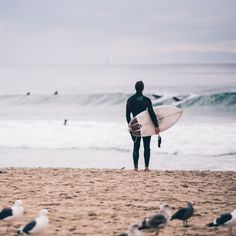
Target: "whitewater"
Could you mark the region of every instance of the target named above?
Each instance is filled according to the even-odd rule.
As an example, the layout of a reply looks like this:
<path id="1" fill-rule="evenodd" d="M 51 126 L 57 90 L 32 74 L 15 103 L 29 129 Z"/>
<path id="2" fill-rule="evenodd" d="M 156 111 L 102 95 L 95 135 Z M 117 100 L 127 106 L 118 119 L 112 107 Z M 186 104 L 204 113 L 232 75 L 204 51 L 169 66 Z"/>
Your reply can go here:
<path id="1" fill-rule="evenodd" d="M 54 66 L 22 67 L 0 67 L 0 81 L 2 85 L 0 89 L 0 167 L 65 167 L 88 168 L 132 168 L 132 142 L 127 127 L 125 116 L 125 106 L 127 98 L 134 92 L 134 83 L 138 80 L 143 80 L 145 84 L 144 94 L 152 100 L 153 106 L 168 104 L 174 105 L 184 110 L 183 116 L 176 125 L 162 134 L 162 148 L 157 148 L 157 137 L 153 137 L 151 143 L 151 168 L 159 169 L 236 170 L 236 124 L 235 120 L 236 108 L 236 64 L 226 64 L 222 65 L 189 65 L 109 66 Z M 143 166 L 142 149 L 141 147 L 140 166 Z M 53 95 L 55 91 L 59 91 L 57 95 Z M 67 126 L 63 125 L 67 118 Z M 27 96 L 27 92 L 31 93 Z"/>

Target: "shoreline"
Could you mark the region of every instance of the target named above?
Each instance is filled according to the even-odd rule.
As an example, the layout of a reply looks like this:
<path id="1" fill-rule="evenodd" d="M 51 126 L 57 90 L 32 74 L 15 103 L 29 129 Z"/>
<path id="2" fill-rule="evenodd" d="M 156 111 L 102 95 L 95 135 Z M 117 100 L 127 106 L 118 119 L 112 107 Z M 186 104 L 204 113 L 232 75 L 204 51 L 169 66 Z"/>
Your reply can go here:
<path id="1" fill-rule="evenodd" d="M 132 152 L 130 151 L 122 152 L 118 150 L 80 149 L 46 149 L 34 148 L 36 149 L 28 148 L 0 148 L 0 167 L 5 168 L 11 168 L 9 167 L 19 168 L 79 168 L 83 169 L 88 168 L 111 169 L 119 170 L 123 168 L 127 170 L 132 170 L 133 168 Z M 181 170 L 192 171 L 196 170 L 207 171 L 209 170 L 214 171 L 236 171 L 236 154 L 231 154 L 223 156 L 211 156 L 195 155 L 171 154 L 159 151 L 159 153 L 155 152 L 155 147 L 153 147 L 153 151 L 151 155 L 150 164 L 150 169 L 157 170 L 170 170 L 177 171 Z M 139 168 L 144 169 L 144 159 L 142 155 L 142 146 L 141 148 L 139 164 Z"/>
<path id="2" fill-rule="evenodd" d="M 22 200 L 26 211 L 22 218 L 18 220 L 10 230 L 8 235 L 15 235 L 16 228 L 35 217 L 41 208 L 49 208 L 51 212 L 49 215 L 50 225 L 46 235 L 50 236 L 55 235 L 117 235 L 127 229 L 130 224 L 139 222 L 145 217 L 153 214 L 157 212 L 161 203 L 167 203 L 174 208 L 173 213 L 180 207 L 185 206 L 188 201 L 194 202 L 195 214 L 189 221 L 190 228 L 182 228 L 182 222 L 178 221 L 171 221 L 167 227 L 162 230 L 160 234 L 169 236 L 173 235 L 178 236 L 187 235 L 218 236 L 227 235 L 227 229 L 222 227 L 218 228 L 207 228 L 206 224 L 211 222 L 219 214 L 233 210 L 236 206 L 236 171 L 183 171 L 179 170 L 175 171 L 165 171 L 153 170 L 146 172 L 141 170 L 137 173 L 131 170 L 103 169 L 53 168 L 0 168 L 0 175 L 1 179 L 0 186 L 1 193 L 0 208 L 8 206 L 18 198 Z M 0 221 L 0 234 L 4 235 L 5 229 L 5 223 Z M 236 228 L 233 228 L 234 235 L 236 232 Z M 142 235 L 153 235 L 146 233 Z"/>
<path id="3" fill-rule="evenodd" d="M 86 168 L 80 167 L 62 167 L 64 166 L 56 167 L 47 167 L 41 166 L 43 167 L 0 167 L 0 174 L 5 174 L 8 172 L 6 171 L 11 171 L 16 170 L 14 171 L 21 170 L 30 171 L 30 170 L 34 171 L 45 170 L 52 170 L 65 171 L 65 170 L 72 171 L 92 171 L 90 172 L 97 171 L 104 171 L 104 172 L 108 171 L 108 172 L 112 171 L 117 172 L 121 171 L 128 172 L 134 172 L 133 167 L 131 168 L 126 167 L 116 168 L 95 168 L 91 167 Z M 149 167 L 150 171 L 146 172 L 144 166 L 139 167 L 137 174 L 138 173 L 148 173 L 152 172 L 169 173 L 181 173 L 188 172 L 193 173 L 195 172 L 200 174 L 201 173 L 207 174 L 208 173 L 229 173 L 236 174 L 236 170 L 224 170 L 212 169 L 214 170 L 208 169 L 169 169 L 171 170 L 165 169 L 160 169 L 150 168 Z"/>

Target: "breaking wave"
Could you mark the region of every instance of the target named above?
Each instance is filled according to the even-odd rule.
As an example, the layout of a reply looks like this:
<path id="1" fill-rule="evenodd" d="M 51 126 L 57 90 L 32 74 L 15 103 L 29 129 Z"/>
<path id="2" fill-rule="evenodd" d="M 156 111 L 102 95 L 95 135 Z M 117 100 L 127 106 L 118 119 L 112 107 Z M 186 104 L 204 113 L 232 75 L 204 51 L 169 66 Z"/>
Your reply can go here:
<path id="1" fill-rule="evenodd" d="M 193 108 L 200 107 L 206 107 L 217 108 L 221 107 L 222 108 L 235 108 L 236 106 L 236 92 L 224 92 L 222 93 L 209 94 L 201 95 L 193 95 L 195 94 L 189 95 L 185 95 L 170 97 L 163 100 L 159 102 L 158 101 L 154 103 L 155 105 L 172 104 L 173 104 L 179 107 L 186 108 L 195 107 Z"/>
<path id="2" fill-rule="evenodd" d="M 55 96 L 49 95 L 32 95 L 28 96 L 22 95 L 4 95 L 0 96 L 0 105 L 3 106 L 40 106 L 53 106 L 51 105 L 60 106 L 115 106 L 124 105 L 126 101 L 130 94 L 118 93 L 106 93 L 102 94 L 86 94 L 64 95 L 59 95 Z M 175 105 L 179 107 L 187 108 L 192 107 L 215 107 L 236 108 L 236 92 L 220 92 L 222 93 L 207 94 L 201 95 L 194 94 L 169 96 L 165 95 L 161 96 L 149 94 L 148 96 L 151 98 L 154 106 L 167 104 L 171 104 Z"/>

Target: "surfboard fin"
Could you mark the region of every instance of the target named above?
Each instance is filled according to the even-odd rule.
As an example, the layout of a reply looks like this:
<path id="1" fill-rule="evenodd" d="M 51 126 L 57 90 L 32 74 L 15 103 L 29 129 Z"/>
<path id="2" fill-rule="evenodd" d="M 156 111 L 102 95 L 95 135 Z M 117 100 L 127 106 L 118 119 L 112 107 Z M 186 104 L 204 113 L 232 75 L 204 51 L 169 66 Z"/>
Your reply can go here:
<path id="1" fill-rule="evenodd" d="M 161 137 L 158 133 L 158 148 L 162 147 L 161 146 L 161 144 L 162 140 Z"/>

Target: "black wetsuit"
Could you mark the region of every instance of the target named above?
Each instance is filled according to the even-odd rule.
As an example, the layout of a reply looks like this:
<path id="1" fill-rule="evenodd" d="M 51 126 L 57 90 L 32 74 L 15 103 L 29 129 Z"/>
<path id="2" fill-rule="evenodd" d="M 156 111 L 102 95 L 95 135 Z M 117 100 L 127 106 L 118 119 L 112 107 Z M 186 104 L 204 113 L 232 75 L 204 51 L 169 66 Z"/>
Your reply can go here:
<path id="1" fill-rule="evenodd" d="M 138 92 L 132 96 L 127 100 L 126 109 L 126 118 L 128 123 L 130 122 L 131 118 L 131 112 L 133 116 L 133 117 L 142 112 L 146 110 L 148 110 L 149 113 L 152 121 L 155 127 L 158 127 L 158 122 L 155 114 L 153 109 L 151 100 L 145 96 L 141 93 Z M 141 137 L 134 137 L 131 135 L 134 142 L 133 151 L 133 156 L 134 168 L 138 168 L 139 153 Z M 149 137 L 143 137 L 144 152 L 145 166 L 145 167 L 149 167 L 150 153 L 150 146 L 151 136 L 147 136 Z"/>

